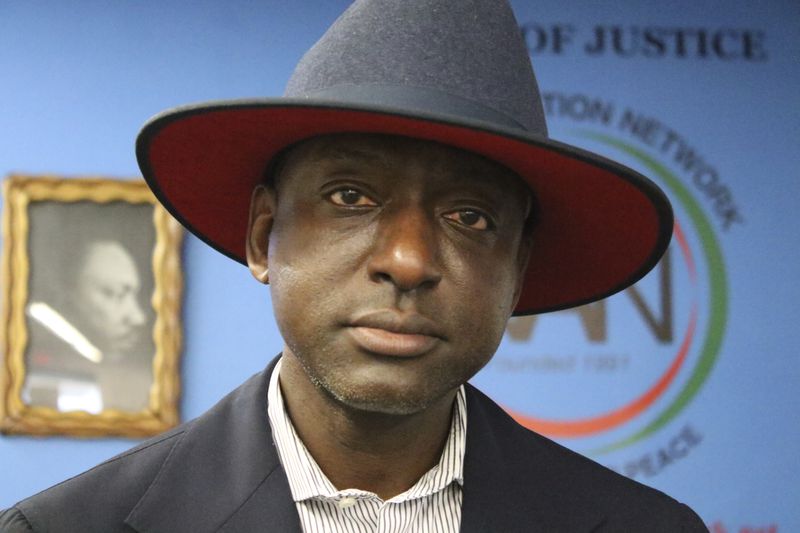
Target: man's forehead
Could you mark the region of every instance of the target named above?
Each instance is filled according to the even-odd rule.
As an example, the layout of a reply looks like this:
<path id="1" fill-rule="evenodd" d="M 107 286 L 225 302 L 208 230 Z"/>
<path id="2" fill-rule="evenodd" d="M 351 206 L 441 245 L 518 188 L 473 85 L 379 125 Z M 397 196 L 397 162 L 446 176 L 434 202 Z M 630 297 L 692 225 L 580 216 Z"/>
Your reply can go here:
<path id="1" fill-rule="evenodd" d="M 79 280 L 95 283 L 99 282 L 118 283 L 138 283 L 138 271 L 133 258 L 120 243 L 110 241 L 103 241 L 89 244 L 80 273 Z"/>
<path id="2" fill-rule="evenodd" d="M 398 158 L 407 163 L 429 164 L 432 172 L 444 169 L 451 171 L 465 184 L 478 187 L 490 193 L 499 189 L 525 195 L 531 193 L 529 186 L 515 173 L 498 163 L 473 152 L 436 142 L 400 136 L 375 134 L 338 134 L 315 137 L 299 143 L 287 152 L 283 166 L 291 166 L 299 164 L 310 164 L 315 165 L 338 162 L 389 167 L 395 167 Z"/>
<path id="3" fill-rule="evenodd" d="M 388 149 L 385 143 L 384 136 L 376 135 L 329 135 L 312 138 L 301 143 L 292 151 L 294 158 L 308 160 L 314 162 L 319 162 L 327 160 L 359 160 L 377 163 L 384 162 L 387 158 Z"/>

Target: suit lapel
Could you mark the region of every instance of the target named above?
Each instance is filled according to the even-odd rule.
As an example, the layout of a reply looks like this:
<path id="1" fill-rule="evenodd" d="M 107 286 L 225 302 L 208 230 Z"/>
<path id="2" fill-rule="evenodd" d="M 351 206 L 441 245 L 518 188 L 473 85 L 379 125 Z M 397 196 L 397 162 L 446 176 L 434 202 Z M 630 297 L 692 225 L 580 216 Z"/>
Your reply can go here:
<path id="1" fill-rule="evenodd" d="M 461 533 L 516 532 L 525 533 L 566 531 L 575 532 L 591 531 L 604 519 L 603 513 L 590 502 L 579 497 L 582 487 L 574 486 L 570 474 L 576 465 L 569 462 L 565 453 L 545 439 L 521 427 L 488 398 L 467 384 L 467 438 L 465 459 Z"/>
<path id="2" fill-rule="evenodd" d="M 253 377 L 227 396 L 208 412 L 190 424 L 182 439 L 175 446 L 148 490 L 128 517 L 126 523 L 141 533 L 161 533 L 265 530 L 269 527 L 282 532 L 300 531 L 300 524 L 284 470 L 281 466 L 273 442 L 267 414 L 267 386 L 275 361 L 265 371 Z"/>

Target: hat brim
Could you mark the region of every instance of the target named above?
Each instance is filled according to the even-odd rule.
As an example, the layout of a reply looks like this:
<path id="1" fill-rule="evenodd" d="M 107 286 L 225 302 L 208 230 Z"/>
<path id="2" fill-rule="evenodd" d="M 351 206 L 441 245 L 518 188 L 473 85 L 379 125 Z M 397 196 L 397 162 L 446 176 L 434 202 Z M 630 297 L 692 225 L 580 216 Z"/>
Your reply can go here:
<path id="1" fill-rule="evenodd" d="M 283 149 L 302 140 L 320 135 L 351 132 L 399 135 L 438 142 L 473 152 L 502 164 L 521 176 L 534 190 L 540 208 L 531 257 L 515 316 L 570 308 L 607 297 L 631 285 L 652 269 L 669 244 L 673 225 L 671 206 L 661 190 L 647 178 L 628 168 L 590 152 L 552 140 L 479 121 L 332 102 L 275 98 L 215 102 L 178 108 L 160 114 L 147 122 L 137 140 L 137 159 L 146 181 L 164 206 L 195 235 L 225 255 L 244 264 L 250 197 L 255 186 L 263 181 L 267 164 Z"/>

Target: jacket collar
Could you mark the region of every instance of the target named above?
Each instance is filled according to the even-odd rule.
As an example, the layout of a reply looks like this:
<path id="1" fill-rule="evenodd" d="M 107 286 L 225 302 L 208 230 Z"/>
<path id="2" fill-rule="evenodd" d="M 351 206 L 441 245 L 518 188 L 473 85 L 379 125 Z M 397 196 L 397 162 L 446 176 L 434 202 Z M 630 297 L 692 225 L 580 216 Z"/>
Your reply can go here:
<path id="1" fill-rule="evenodd" d="M 522 427 L 490 399 L 472 386 L 467 385 L 467 409 L 468 417 L 461 533 L 481 533 L 497 531 L 527 533 L 561 531 L 591 531 L 604 520 L 604 513 L 592 499 L 585 496 L 586 487 L 579 483 L 575 472 L 580 463 L 586 460 L 552 442 Z"/>
<path id="2" fill-rule="evenodd" d="M 278 531 L 300 531 L 299 521 L 284 470 L 280 464 L 272 438 L 267 416 L 267 383 L 277 358 L 262 372 L 252 377 L 206 413 L 188 425 L 184 435 L 170 453 L 155 480 L 127 518 L 126 523 L 141 533 L 173 533 L 181 531 L 203 532 L 230 531 L 257 531 L 268 525 Z"/>
<path id="3" fill-rule="evenodd" d="M 150 487 L 125 522 L 140 533 L 258 531 L 268 526 L 282 532 L 300 532 L 301 528 L 286 476 L 278 458 L 267 417 L 267 386 L 277 358 L 262 372 L 254 376 L 187 427 L 183 436 L 173 449 Z M 580 496 L 581 490 L 568 475 L 575 465 L 564 458 L 573 454 L 521 427 L 487 397 L 467 384 L 467 439 L 465 457 L 461 533 L 560 531 L 588 531 L 601 522 L 604 517 L 592 502 Z"/>

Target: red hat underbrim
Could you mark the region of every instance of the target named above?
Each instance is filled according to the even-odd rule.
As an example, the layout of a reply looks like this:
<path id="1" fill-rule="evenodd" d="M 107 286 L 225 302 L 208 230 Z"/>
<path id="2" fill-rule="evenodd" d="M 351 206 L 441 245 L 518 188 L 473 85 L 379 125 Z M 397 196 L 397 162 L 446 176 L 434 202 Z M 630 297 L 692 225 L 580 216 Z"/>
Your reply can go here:
<path id="1" fill-rule="evenodd" d="M 299 141 L 319 135 L 356 132 L 399 135 L 438 142 L 480 154 L 511 169 L 531 185 L 537 198 L 539 212 L 531 258 L 515 315 L 538 313 L 572 307 L 604 298 L 638 281 L 655 265 L 669 243 L 673 221 L 668 200 L 657 186 L 635 171 L 584 150 L 553 141 L 475 121 L 454 120 L 444 117 L 412 115 L 392 111 L 282 98 L 214 103 L 184 107 L 156 116 L 143 129 L 137 141 L 137 158 L 146 180 L 164 206 L 193 233 L 219 251 L 244 264 L 250 196 L 255 186 L 263 181 L 268 163 L 283 149 Z"/>

